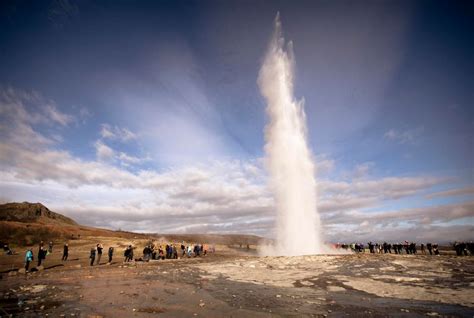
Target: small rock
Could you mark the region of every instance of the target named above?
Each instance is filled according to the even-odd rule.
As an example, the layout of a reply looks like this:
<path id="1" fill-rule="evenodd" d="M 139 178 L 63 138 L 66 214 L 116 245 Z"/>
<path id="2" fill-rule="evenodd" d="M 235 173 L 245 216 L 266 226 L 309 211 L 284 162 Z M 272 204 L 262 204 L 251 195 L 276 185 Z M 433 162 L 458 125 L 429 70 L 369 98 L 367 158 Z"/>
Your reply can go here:
<path id="1" fill-rule="evenodd" d="M 277 293 L 276 298 L 281 298 L 282 296 L 278 294 Z"/>
<path id="2" fill-rule="evenodd" d="M 436 312 L 430 312 L 425 315 L 429 316 L 436 316 L 440 315 Z"/>
<path id="3" fill-rule="evenodd" d="M 18 271 L 19 274 L 25 274 L 26 273 L 26 269 L 24 268 L 20 268 Z"/>
<path id="4" fill-rule="evenodd" d="M 133 312 L 136 312 L 136 310 L 137 309 L 133 308 Z"/>
<path id="5" fill-rule="evenodd" d="M 15 276 L 19 273 L 16 271 L 10 271 L 8 274 L 8 276 Z"/>

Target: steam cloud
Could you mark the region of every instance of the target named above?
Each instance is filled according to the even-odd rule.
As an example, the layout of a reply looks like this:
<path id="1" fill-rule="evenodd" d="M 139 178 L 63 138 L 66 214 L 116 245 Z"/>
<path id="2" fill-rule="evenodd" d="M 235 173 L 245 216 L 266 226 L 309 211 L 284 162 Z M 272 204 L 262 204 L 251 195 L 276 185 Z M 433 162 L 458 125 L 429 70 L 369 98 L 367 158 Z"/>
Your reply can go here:
<path id="1" fill-rule="evenodd" d="M 267 53 L 259 73 L 258 83 L 261 93 L 266 100 L 267 106 L 266 110 L 269 120 L 265 129 L 266 151 L 265 165 L 270 175 L 270 186 L 275 198 L 277 214 L 277 240 L 276 244 L 269 253 L 276 255 L 301 255 L 322 253 L 325 248 L 322 242 L 320 220 L 317 210 L 316 193 L 315 167 L 311 153 L 307 143 L 306 117 L 304 111 L 304 100 L 297 101 L 293 96 L 294 56 L 291 41 L 286 46 L 282 34 L 279 13 L 275 19 L 275 30 Z"/>

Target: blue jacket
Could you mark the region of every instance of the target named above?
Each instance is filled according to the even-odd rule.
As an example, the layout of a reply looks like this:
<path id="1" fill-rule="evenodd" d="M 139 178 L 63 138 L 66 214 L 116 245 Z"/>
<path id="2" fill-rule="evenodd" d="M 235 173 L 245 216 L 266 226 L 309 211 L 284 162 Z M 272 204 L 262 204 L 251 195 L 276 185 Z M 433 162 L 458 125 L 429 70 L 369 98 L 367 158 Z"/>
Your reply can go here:
<path id="1" fill-rule="evenodd" d="M 32 251 L 28 250 L 26 253 L 25 258 L 25 262 L 29 262 L 33 261 L 33 255 Z"/>

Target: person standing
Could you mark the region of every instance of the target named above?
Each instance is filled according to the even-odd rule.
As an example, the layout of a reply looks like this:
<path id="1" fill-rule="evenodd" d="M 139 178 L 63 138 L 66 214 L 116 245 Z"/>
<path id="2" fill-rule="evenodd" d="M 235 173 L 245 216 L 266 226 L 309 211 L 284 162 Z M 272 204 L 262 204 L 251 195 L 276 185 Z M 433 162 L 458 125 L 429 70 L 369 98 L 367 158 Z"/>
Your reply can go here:
<path id="1" fill-rule="evenodd" d="M 129 245 L 126 249 L 124 253 L 125 258 L 124 262 L 128 262 L 132 260 L 133 260 L 133 249 L 132 245 Z"/>
<path id="2" fill-rule="evenodd" d="M 41 242 L 38 253 L 38 267 L 41 266 L 41 265 L 43 261 L 46 257 L 47 250 L 46 250 Z"/>
<path id="3" fill-rule="evenodd" d="M 114 249 L 113 247 L 109 247 L 108 254 L 108 263 L 111 263 L 112 261 L 112 260 Z"/>
<path id="4" fill-rule="evenodd" d="M 3 249 L 6 255 L 12 255 L 14 254 L 12 250 L 9 246 L 10 245 L 6 244 L 4 246 L 3 244 Z"/>
<path id="5" fill-rule="evenodd" d="M 94 248 L 92 248 L 90 252 L 90 266 L 93 266 L 94 264 L 95 259 L 96 255 L 96 249 Z"/>
<path id="6" fill-rule="evenodd" d="M 160 244 L 158 251 L 158 259 L 163 260 L 165 259 L 165 257 L 163 249 L 161 245 Z"/>
<path id="7" fill-rule="evenodd" d="M 192 256 L 193 251 L 191 246 L 188 246 L 187 249 L 187 256 L 190 257 Z"/>
<path id="8" fill-rule="evenodd" d="M 124 262 L 128 262 L 130 250 L 130 247 L 127 247 L 124 252 Z"/>
<path id="9" fill-rule="evenodd" d="M 438 244 L 433 244 L 432 246 L 433 252 L 434 254 L 439 256 L 440 255 L 438 247 Z"/>
<path id="10" fill-rule="evenodd" d="M 30 263 L 31 262 L 33 261 L 33 253 L 31 249 L 28 249 L 25 255 L 25 268 L 26 272 L 28 272 Z"/>
<path id="11" fill-rule="evenodd" d="M 430 255 L 432 255 L 433 254 L 432 249 L 432 243 L 427 243 L 426 246 Z"/>
<path id="12" fill-rule="evenodd" d="M 63 248 L 63 252 L 62 261 L 67 261 L 68 255 L 68 244 L 66 243 Z"/>
<path id="13" fill-rule="evenodd" d="M 103 248 L 102 244 L 98 243 L 100 244 L 97 244 L 97 265 L 100 265 L 100 262 L 102 254 Z"/>

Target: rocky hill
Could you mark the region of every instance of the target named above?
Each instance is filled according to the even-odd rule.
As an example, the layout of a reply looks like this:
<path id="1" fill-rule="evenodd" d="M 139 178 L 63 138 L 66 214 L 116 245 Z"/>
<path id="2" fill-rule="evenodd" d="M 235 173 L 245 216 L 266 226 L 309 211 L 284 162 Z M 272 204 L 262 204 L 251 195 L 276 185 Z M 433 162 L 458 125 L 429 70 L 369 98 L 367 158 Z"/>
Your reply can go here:
<path id="1" fill-rule="evenodd" d="M 21 203 L 9 203 L 0 205 L 0 221 L 8 221 L 30 223 L 38 222 L 43 223 L 61 223 L 67 225 L 78 225 L 75 221 L 67 217 L 60 214 L 54 212 L 50 210 L 41 203 L 32 203 L 25 202 Z"/>

